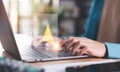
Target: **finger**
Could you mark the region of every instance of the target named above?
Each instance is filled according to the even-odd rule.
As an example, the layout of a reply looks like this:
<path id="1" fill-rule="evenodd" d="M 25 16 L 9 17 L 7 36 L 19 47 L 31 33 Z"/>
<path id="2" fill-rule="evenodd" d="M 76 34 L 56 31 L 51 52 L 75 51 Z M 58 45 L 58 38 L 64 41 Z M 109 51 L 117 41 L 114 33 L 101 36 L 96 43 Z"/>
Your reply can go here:
<path id="1" fill-rule="evenodd" d="M 71 55 L 74 55 L 80 47 L 81 46 L 79 40 L 72 49 L 71 51 Z"/>
<path id="2" fill-rule="evenodd" d="M 70 40 L 69 38 L 66 39 L 61 41 L 60 44 L 62 46 L 67 42 L 71 41 Z"/>
<path id="3" fill-rule="evenodd" d="M 73 38 L 68 44 L 67 42 L 66 51 L 67 51 L 73 46 L 75 45 L 73 44 L 77 43 L 73 41 Z"/>
<path id="4" fill-rule="evenodd" d="M 60 47 L 62 51 L 63 47 L 67 46 L 66 45 L 66 43 L 70 42 L 72 40 L 69 38 L 60 42 Z"/>
<path id="5" fill-rule="evenodd" d="M 61 42 L 60 43 L 61 47 L 62 46 L 66 43 L 70 42 L 70 41 L 73 39 L 69 38 L 65 40 L 64 40 Z"/>
<path id="6" fill-rule="evenodd" d="M 83 54 L 87 54 L 87 49 L 84 45 L 81 49 L 81 50 L 78 54 L 78 56 L 82 56 Z"/>

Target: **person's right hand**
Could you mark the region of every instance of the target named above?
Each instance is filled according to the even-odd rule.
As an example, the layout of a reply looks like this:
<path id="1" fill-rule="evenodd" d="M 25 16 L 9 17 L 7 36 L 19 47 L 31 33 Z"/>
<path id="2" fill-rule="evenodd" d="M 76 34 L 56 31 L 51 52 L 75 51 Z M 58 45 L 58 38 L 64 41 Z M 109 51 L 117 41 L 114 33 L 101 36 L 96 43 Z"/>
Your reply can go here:
<path id="1" fill-rule="evenodd" d="M 84 54 L 88 54 L 90 56 L 100 57 L 104 57 L 106 53 L 106 48 L 104 44 L 100 42 L 92 40 L 87 38 L 79 37 L 69 37 L 68 39 L 61 41 L 60 45 L 61 43 L 61 46 L 67 45 L 66 48 L 66 52 L 71 49 L 71 55 L 74 55 L 77 51 L 79 56 L 80 56 Z"/>

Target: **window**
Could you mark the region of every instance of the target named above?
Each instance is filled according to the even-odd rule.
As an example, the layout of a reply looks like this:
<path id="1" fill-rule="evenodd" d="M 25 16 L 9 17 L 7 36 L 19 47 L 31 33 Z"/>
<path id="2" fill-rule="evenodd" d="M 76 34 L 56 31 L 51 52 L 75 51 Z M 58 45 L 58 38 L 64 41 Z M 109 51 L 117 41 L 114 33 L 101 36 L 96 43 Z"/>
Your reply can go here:
<path id="1" fill-rule="evenodd" d="M 19 33 L 31 35 L 32 33 L 33 26 L 35 22 L 34 23 L 35 17 L 37 14 L 53 13 L 57 13 L 58 11 L 59 4 L 59 0 L 3 0 L 4 4 L 5 7 L 8 15 L 8 17 L 11 23 L 12 28 L 14 32 L 15 33 Z"/>

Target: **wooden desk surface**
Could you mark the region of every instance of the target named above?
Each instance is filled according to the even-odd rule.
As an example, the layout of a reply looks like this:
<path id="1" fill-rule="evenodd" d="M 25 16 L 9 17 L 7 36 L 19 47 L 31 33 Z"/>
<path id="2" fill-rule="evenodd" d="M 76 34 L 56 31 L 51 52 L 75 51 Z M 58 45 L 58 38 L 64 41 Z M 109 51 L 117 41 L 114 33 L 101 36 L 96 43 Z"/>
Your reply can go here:
<path id="1" fill-rule="evenodd" d="M 99 61 L 107 60 L 109 59 L 99 58 L 84 58 L 80 59 L 75 59 L 61 60 L 52 61 L 40 62 L 31 63 L 29 64 L 42 66 L 47 65 L 52 65 L 59 64 L 72 63 L 85 62 Z M 4 57 L 14 59 L 14 58 L 7 53 L 1 48 L 0 49 L 0 57 Z"/>
<path id="2" fill-rule="evenodd" d="M 42 62 L 38 62 L 28 63 L 31 64 L 35 66 L 40 66 L 41 68 L 41 66 L 54 65 L 64 64 L 73 63 L 81 63 L 85 62 L 83 63 L 88 62 L 95 62 L 108 61 L 112 62 L 117 61 L 119 60 L 112 59 L 98 58 L 83 58 L 79 59 L 70 59 L 62 60 L 48 61 Z M 3 50 L 2 49 L 2 53 L 0 50 L 0 57 L 4 57 L 12 59 L 15 59 L 7 53 Z"/>
<path id="3" fill-rule="evenodd" d="M 45 70 L 45 72 L 65 72 L 65 68 L 67 67 L 74 66 L 83 66 L 87 65 L 96 64 L 110 62 L 115 62 L 118 60 L 110 59 L 96 58 L 84 58 L 82 59 L 75 59 L 65 60 L 51 61 L 43 62 L 29 63 L 30 64 L 39 68 L 44 68 Z M 9 55 L 2 49 L 0 49 L 0 57 L 5 57 L 14 59 L 13 58 L 13 57 Z"/>
<path id="4" fill-rule="evenodd" d="M 72 63 L 84 62 L 88 62 L 97 61 L 107 60 L 108 59 L 96 58 L 86 58 L 82 59 L 76 59 L 64 60 L 51 61 L 43 62 L 31 63 L 31 64 L 39 66 L 40 64 L 40 66 L 49 65 L 55 65 L 59 64 Z"/>

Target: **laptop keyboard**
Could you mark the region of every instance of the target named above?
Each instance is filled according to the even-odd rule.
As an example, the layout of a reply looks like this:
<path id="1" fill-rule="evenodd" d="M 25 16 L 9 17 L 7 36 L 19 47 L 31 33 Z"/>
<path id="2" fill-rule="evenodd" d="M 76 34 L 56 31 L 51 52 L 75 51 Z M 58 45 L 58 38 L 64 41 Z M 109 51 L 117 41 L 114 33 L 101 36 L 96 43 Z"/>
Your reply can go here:
<path id="1" fill-rule="evenodd" d="M 51 51 L 46 50 L 42 50 L 38 48 L 32 48 L 37 51 L 39 51 L 37 52 L 44 54 L 42 55 L 46 55 L 50 57 L 50 58 L 53 57 L 66 57 L 70 56 L 71 51 L 67 51 L 69 52 L 65 53 L 65 48 L 64 48 L 60 51 L 57 53 L 55 53 Z"/>
<path id="2" fill-rule="evenodd" d="M 72 51 L 67 51 L 69 52 L 65 53 L 65 48 L 62 48 L 64 49 L 60 51 L 56 54 L 52 52 L 45 50 L 40 50 L 36 48 L 34 48 L 30 46 L 28 48 L 24 47 L 27 49 L 23 50 L 25 51 L 21 53 L 22 57 L 22 59 L 29 60 L 34 60 L 47 59 L 52 58 L 65 57 L 69 57 L 71 52 Z M 75 56 L 77 55 L 76 53 Z"/>
<path id="3" fill-rule="evenodd" d="M 30 47 L 29 47 L 25 49 L 21 54 L 23 58 L 23 59 L 28 60 L 34 60 L 46 58 L 50 58 L 50 56 L 44 54 L 36 51 L 34 50 Z"/>
<path id="4" fill-rule="evenodd" d="M 65 48 L 63 48 L 60 52 L 59 50 L 58 56 L 61 57 L 66 57 L 70 56 L 71 53 L 70 49 L 68 52 L 65 52 Z"/>

